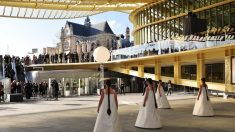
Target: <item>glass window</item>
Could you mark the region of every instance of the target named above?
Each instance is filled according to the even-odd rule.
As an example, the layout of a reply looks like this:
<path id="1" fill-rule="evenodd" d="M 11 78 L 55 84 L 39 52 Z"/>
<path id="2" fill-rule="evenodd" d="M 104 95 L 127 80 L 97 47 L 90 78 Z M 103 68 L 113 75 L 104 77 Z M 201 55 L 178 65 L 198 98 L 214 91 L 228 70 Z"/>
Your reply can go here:
<path id="1" fill-rule="evenodd" d="M 157 19 L 158 21 L 161 17 L 161 5 L 159 3 L 157 6 L 157 11 L 156 9 L 157 15 Z"/>
<path id="2" fill-rule="evenodd" d="M 184 13 L 185 8 L 184 1 L 185 0 L 180 0 L 176 1 L 178 2 L 178 10 L 180 13 Z M 176 13 L 177 13 L 177 12 L 176 11 Z"/>
<path id="3" fill-rule="evenodd" d="M 160 31 L 159 29 L 160 40 L 164 39 L 163 38 L 163 25 L 162 27 L 163 23 L 160 23 L 159 26 Z"/>
<path id="4" fill-rule="evenodd" d="M 155 72 L 154 67 L 144 67 L 144 72 L 146 73 L 155 74 Z"/>
<path id="5" fill-rule="evenodd" d="M 196 80 L 196 74 L 197 68 L 196 70 L 196 65 L 183 65 L 185 66 L 181 66 L 181 78 L 183 79 Z"/>
<path id="6" fill-rule="evenodd" d="M 211 26 L 213 27 L 217 27 L 217 12 L 216 8 L 209 9 L 212 10 L 210 12 Z"/>
<path id="7" fill-rule="evenodd" d="M 161 75 L 164 76 L 170 77 L 174 77 L 174 66 L 169 66 L 167 67 L 161 67 Z"/>
<path id="8" fill-rule="evenodd" d="M 165 12 L 166 16 L 166 17 L 170 17 L 170 11 L 171 13 L 170 5 L 170 1 L 166 1 L 165 4 L 165 10 L 164 10 L 166 13 Z"/>
<path id="9" fill-rule="evenodd" d="M 193 9 L 198 9 L 200 5 L 200 0 L 196 1 L 198 2 L 192 2 L 193 6 Z"/>
<path id="10" fill-rule="evenodd" d="M 224 26 L 228 26 L 230 23 L 230 17 L 229 13 L 230 15 L 229 11 L 230 13 L 230 8 L 229 4 L 225 5 L 224 4 L 223 10 L 224 8 L 223 17 L 223 22 Z M 235 14 L 234 13 L 234 15 L 235 15 Z"/>
<path id="11" fill-rule="evenodd" d="M 175 24 L 175 20 L 171 20 L 170 22 L 171 28 L 170 26 L 170 30 L 171 34 L 170 32 L 170 38 L 175 37 L 176 29 Z"/>
<path id="12" fill-rule="evenodd" d="M 204 6 L 205 4 L 205 2 L 204 4 L 205 0 L 199 0 L 199 4 L 200 8 Z"/>
<path id="13" fill-rule="evenodd" d="M 210 5 L 210 0 L 204 0 L 204 6 L 206 6 Z"/>
<path id="14" fill-rule="evenodd" d="M 131 70 L 138 71 L 138 67 L 131 67 Z"/>
<path id="15" fill-rule="evenodd" d="M 183 35 L 183 22 L 185 18 L 183 17 L 182 17 L 178 20 L 180 20 L 179 23 L 179 35 Z"/>
<path id="16" fill-rule="evenodd" d="M 138 16 L 137 25 L 144 25 L 164 19 L 170 16 L 173 16 L 178 15 L 181 13 L 186 13 L 191 10 L 188 9 L 196 9 L 200 8 L 223 1 L 224 0 L 197 0 L 197 2 L 194 0 L 176 0 L 172 1 L 165 1 L 159 4 L 152 5 L 151 7 L 144 9 L 138 14 L 136 15 Z M 183 23 L 185 16 L 181 16 L 183 17 L 178 17 L 169 21 L 167 21 L 161 22 L 156 25 L 152 25 L 144 28 L 140 30 L 135 39 L 136 40 L 142 43 L 149 42 L 151 42 L 155 40 L 162 40 L 183 35 Z M 231 3 L 224 5 L 218 6 L 198 12 L 196 12 L 198 18 L 202 19 L 206 19 L 207 23 L 208 29 L 210 29 L 214 27 L 217 28 L 226 26 L 233 25 L 235 24 L 235 11 L 235 3 L 231 1 Z"/>
<path id="17" fill-rule="evenodd" d="M 158 14 L 157 9 L 157 5 L 154 5 L 153 9 L 154 19 L 153 21 L 155 22 L 157 19 L 157 14 L 158 16 L 157 12 Z"/>
<path id="18" fill-rule="evenodd" d="M 217 3 L 217 0 L 211 0 L 211 4 L 213 4 Z"/>
<path id="19" fill-rule="evenodd" d="M 202 11 L 198 14 L 201 14 L 199 15 L 200 19 L 207 19 L 205 17 L 205 13 L 206 12 Z"/>
<path id="20" fill-rule="evenodd" d="M 224 63 L 216 63 L 214 64 L 206 64 L 205 70 L 206 80 L 206 81 L 211 82 L 223 83 L 225 82 L 224 78 L 225 74 L 224 72 L 225 70 Z"/>
<path id="21" fill-rule="evenodd" d="M 205 16 L 207 20 L 208 27 L 206 28 L 210 29 L 211 27 L 211 22 L 210 13 L 210 9 L 209 9 L 205 11 Z"/>
<path id="22" fill-rule="evenodd" d="M 233 2 L 232 4 L 231 2 L 230 8 L 231 6 L 231 11 L 230 16 L 231 20 L 230 24 L 233 25 L 231 24 L 235 24 L 235 16 L 234 18 L 235 14 L 235 2 Z"/>
<path id="23" fill-rule="evenodd" d="M 217 27 L 223 27 L 224 26 L 223 23 L 223 18 L 224 20 L 223 13 L 224 15 L 223 11 L 223 7 L 221 6 L 217 8 L 217 15 L 219 19 L 217 19 Z"/>

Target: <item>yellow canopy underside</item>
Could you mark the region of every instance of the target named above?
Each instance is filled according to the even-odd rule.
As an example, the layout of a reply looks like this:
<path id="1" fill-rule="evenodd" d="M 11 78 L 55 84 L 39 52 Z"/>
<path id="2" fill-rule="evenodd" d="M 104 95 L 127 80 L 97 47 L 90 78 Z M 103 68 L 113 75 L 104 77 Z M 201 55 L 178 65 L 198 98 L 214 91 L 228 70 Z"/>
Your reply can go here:
<path id="1" fill-rule="evenodd" d="M 103 12 L 112 11 L 116 11 L 129 13 L 133 10 L 147 3 L 153 2 L 157 0 L 0 0 L 0 17 L 26 18 L 31 19 L 68 19 L 77 18 L 98 14 Z"/>

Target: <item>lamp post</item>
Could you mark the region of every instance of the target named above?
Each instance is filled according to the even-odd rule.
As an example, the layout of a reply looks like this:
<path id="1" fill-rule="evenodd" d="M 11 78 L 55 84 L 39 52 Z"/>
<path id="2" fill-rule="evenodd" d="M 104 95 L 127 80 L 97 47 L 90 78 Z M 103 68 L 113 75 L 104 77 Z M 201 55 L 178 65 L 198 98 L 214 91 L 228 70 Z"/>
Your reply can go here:
<path id="1" fill-rule="evenodd" d="M 101 84 L 101 88 L 104 88 L 104 82 L 103 84 L 104 80 L 104 67 L 103 63 L 107 62 L 109 60 L 110 56 L 110 52 L 106 47 L 100 46 L 101 47 L 97 47 L 94 51 L 93 56 L 94 56 L 94 60 L 99 63 L 100 63 L 100 74 Z M 97 93 L 99 96 L 100 92 L 100 89 L 97 89 Z"/>

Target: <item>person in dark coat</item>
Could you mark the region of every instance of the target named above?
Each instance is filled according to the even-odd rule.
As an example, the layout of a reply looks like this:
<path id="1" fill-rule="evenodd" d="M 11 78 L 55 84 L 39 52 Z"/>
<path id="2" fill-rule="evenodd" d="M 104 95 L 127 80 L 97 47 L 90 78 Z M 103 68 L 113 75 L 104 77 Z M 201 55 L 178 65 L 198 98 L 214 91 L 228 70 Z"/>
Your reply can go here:
<path id="1" fill-rule="evenodd" d="M 16 81 L 14 79 L 13 82 L 11 84 L 11 94 L 17 93 L 16 92 L 17 86 L 16 85 Z"/>
<path id="2" fill-rule="evenodd" d="M 37 97 L 38 91 L 38 87 L 37 83 L 33 83 L 33 97 Z"/>
<path id="3" fill-rule="evenodd" d="M 21 93 L 22 92 L 22 88 L 20 82 L 17 82 L 16 85 L 16 93 Z"/>
<path id="4" fill-rule="evenodd" d="M 71 53 L 71 62 L 69 63 L 75 63 L 75 57 L 74 53 Z"/>
<path id="5" fill-rule="evenodd" d="M 39 84 L 35 83 L 34 88 L 35 92 L 34 90 L 35 94 L 35 97 L 39 96 L 38 95 L 39 90 L 38 85 Z"/>
<path id="6" fill-rule="evenodd" d="M 53 63 L 58 63 L 58 54 L 55 54 L 55 62 Z"/>
<path id="7" fill-rule="evenodd" d="M 25 89 L 26 99 L 30 99 L 32 95 L 32 86 L 30 82 L 28 81 L 25 86 Z"/>
<path id="8" fill-rule="evenodd" d="M 122 94 L 126 95 L 125 94 L 125 87 L 123 82 L 120 87 L 121 93 Z"/>
<path id="9" fill-rule="evenodd" d="M 3 87 L 2 82 L 0 82 L 0 102 L 3 101 L 4 101 L 4 85 Z"/>
<path id="10" fill-rule="evenodd" d="M 45 56 L 46 60 L 46 64 L 49 64 L 50 60 L 49 54 L 46 54 Z"/>
<path id="11" fill-rule="evenodd" d="M 59 86 L 57 81 L 55 79 L 52 84 L 52 86 L 54 90 L 54 94 L 55 100 L 58 100 Z"/>
<path id="12" fill-rule="evenodd" d="M 42 98 L 43 96 L 43 83 L 42 81 L 39 85 L 39 94 Z"/>
<path id="13" fill-rule="evenodd" d="M 47 96 L 47 93 L 48 85 L 45 81 L 43 84 L 43 87 L 42 96 Z"/>
<path id="14" fill-rule="evenodd" d="M 75 63 L 78 63 L 78 53 L 76 52 L 74 53 Z"/>

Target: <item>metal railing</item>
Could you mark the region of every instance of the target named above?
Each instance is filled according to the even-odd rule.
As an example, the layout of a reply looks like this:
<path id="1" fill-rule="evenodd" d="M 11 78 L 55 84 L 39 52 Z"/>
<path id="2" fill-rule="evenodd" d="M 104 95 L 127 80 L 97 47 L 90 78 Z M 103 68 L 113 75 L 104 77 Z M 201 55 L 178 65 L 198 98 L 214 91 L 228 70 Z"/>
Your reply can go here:
<path id="1" fill-rule="evenodd" d="M 111 59 L 112 61 L 116 60 L 134 58 L 142 57 L 147 56 L 165 54 L 179 52 L 190 50 L 200 49 L 213 47 L 231 44 L 235 44 L 235 35 L 226 35 L 212 36 L 202 37 L 196 36 L 190 35 L 192 36 L 184 37 L 184 40 L 163 40 L 155 42 L 147 43 L 140 45 L 133 46 L 131 47 L 114 50 L 111 51 Z"/>

